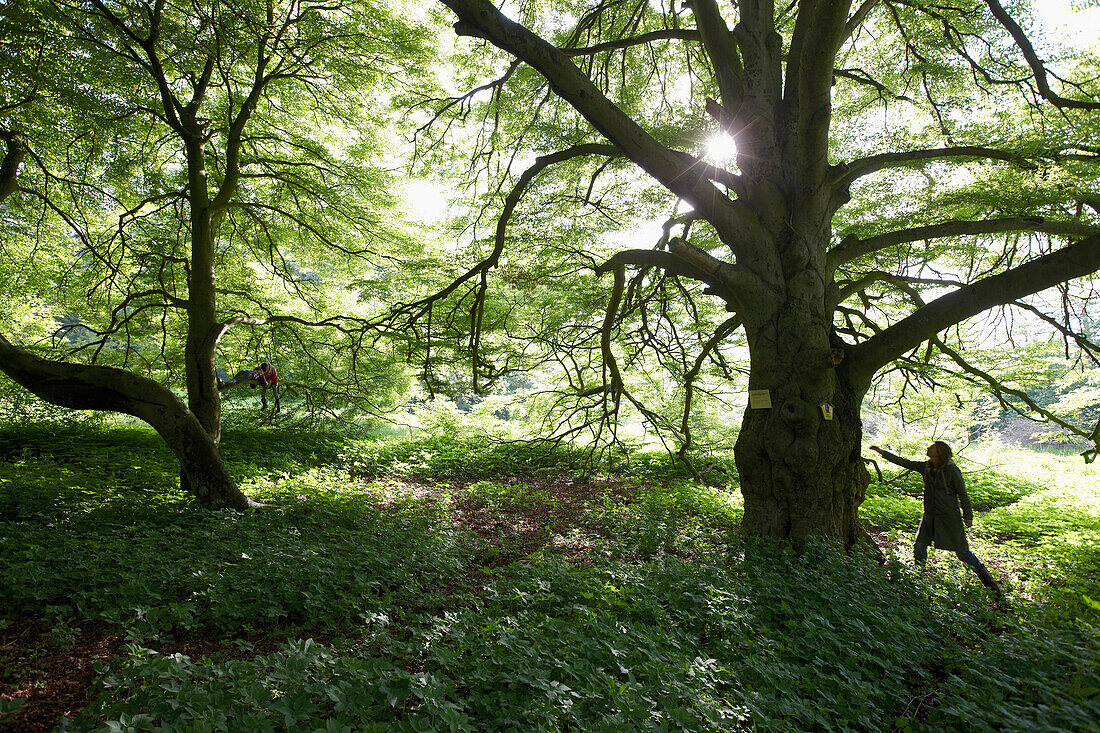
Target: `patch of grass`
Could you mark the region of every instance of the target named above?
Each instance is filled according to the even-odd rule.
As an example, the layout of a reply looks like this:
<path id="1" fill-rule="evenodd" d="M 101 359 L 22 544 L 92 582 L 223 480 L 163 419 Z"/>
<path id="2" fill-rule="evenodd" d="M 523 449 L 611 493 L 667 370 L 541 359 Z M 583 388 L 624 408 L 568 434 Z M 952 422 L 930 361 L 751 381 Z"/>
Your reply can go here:
<path id="1" fill-rule="evenodd" d="M 582 460 L 581 452 L 565 448 L 552 452 L 538 446 L 522 443 L 504 443 L 485 439 L 477 440 L 461 439 L 444 436 L 428 436 L 419 438 L 386 441 L 365 439 L 346 442 L 342 456 L 349 470 L 364 475 L 379 475 L 392 473 L 414 478 L 486 478 L 530 473 L 538 470 L 566 467 Z"/>
<path id="2" fill-rule="evenodd" d="M 743 511 L 742 495 L 685 479 L 676 479 L 664 484 L 636 484 L 629 501 L 617 501 L 609 494 L 601 505 L 592 507 L 589 518 L 593 525 L 601 528 L 611 557 L 653 557 L 657 552 L 688 556 L 698 553 L 723 552 L 731 537 L 738 531 Z"/>
<path id="3" fill-rule="evenodd" d="M 1044 486 L 1027 477 L 1013 475 L 991 470 L 983 470 L 966 474 L 965 479 L 968 493 L 974 511 L 986 511 L 999 507 L 1009 506 L 1023 498 L 1042 490 Z"/>
<path id="4" fill-rule="evenodd" d="M 997 637 L 947 670 L 948 676 L 940 691 L 942 698 L 928 718 L 926 725 L 937 730 L 966 731 L 1008 730 L 1053 733 L 1100 730 L 1100 637 L 1095 626 L 1073 626 L 1061 628 L 1023 624 Z"/>
<path id="5" fill-rule="evenodd" d="M 593 465 L 588 451 L 574 446 L 556 446 L 553 450 L 538 442 L 502 441 L 485 438 L 474 439 L 442 435 L 390 440 L 364 439 L 345 439 L 338 456 L 350 470 L 366 475 L 394 473 L 414 478 L 465 478 L 482 479 L 529 474 L 541 471 L 565 471 L 588 476 L 610 473 L 616 476 L 644 477 L 646 481 L 659 482 L 693 477 L 686 465 L 662 450 L 611 455 L 609 465 Z M 736 478 L 732 455 L 712 455 L 697 460 L 705 478 L 715 484 L 728 484 Z"/>
<path id="6" fill-rule="evenodd" d="M 665 455 L 622 456 L 618 473 L 583 482 L 584 452 L 543 453 L 531 447 L 446 438 L 394 442 L 270 431 L 225 432 L 223 449 L 244 491 L 267 505 L 261 512 L 209 511 L 178 490 L 175 462 L 151 431 L 90 428 L 40 430 L 0 428 L 0 626 L 35 621 L 57 649 L 99 627 L 129 640 L 128 652 L 100 668 L 93 705 L 71 730 L 591 730 L 902 730 L 1079 729 L 1096 717 L 1095 669 L 1100 535 L 1097 486 L 1048 469 L 1048 486 L 1029 469 L 1010 474 L 1000 468 L 969 474 L 976 505 L 994 507 L 977 521 L 972 535 L 979 555 L 1006 580 L 1016 617 L 997 614 L 973 573 L 947 553 L 937 553 L 926 576 L 895 560 L 884 567 L 818 543 L 799 554 L 740 536 L 741 498 L 729 472 L 713 469 L 714 484 L 699 483 Z M 920 484 L 871 485 L 862 512 L 889 542 L 907 550 L 920 512 Z M 5 703 L 0 718 L 23 714 Z M 1015 458 L 1024 468 L 1041 459 Z"/>
<path id="7" fill-rule="evenodd" d="M 620 456 L 614 463 L 613 470 L 615 474 L 640 478 L 653 482 L 660 482 L 676 479 L 689 480 L 693 478 L 686 465 L 666 451 L 647 450 L 632 452 L 625 456 Z M 736 490 L 737 474 L 732 451 L 691 457 L 707 484 L 719 485 Z"/>
<path id="8" fill-rule="evenodd" d="M 136 650 L 101 679 L 101 697 L 92 714 L 125 723 L 181 729 L 219 725 L 232 729 L 279 729 L 309 721 L 309 729 L 483 731 L 633 730 L 651 728 L 750 730 L 889 729 L 896 699 L 930 680 L 925 668 L 940 654 L 936 631 L 947 633 L 897 567 L 887 577 L 824 546 L 798 557 L 780 548 L 757 544 L 736 548 L 742 560 L 687 563 L 670 558 L 643 565 L 609 563 L 583 569 L 551 559 L 534 566 L 512 565 L 492 584 L 485 599 L 444 614 L 417 617 L 403 634 L 384 626 L 371 637 L 330 646 L 298 641 L 271 655 L 244 662 L 209 663 Z"/>
<path id="9" fill-rule="evenodd" d="M 1020 594 L 1030 603 L 1029 616 L 1057 626 L 1082 622 L 1100 628 L 1100 491 L 1077 486 L 1047 490 L 1028 496 L 1015 504 L 990 511 L 975 528 L 975 535 L 997 543 L 1014 558 Z"/>
<path id="10" fill-rule="evenodd" d="M 0 464 L 0 491 L 8 520 L 1 531 L 0 622 L 44 616 L 102 621 L 122 627 L 131 639 L 146 641 L 169 638 L 180 631 L 203 629 L 232 633 L 292 625 L 346 629 L 406 605 L 423 605 L 428 597 L 439 595 L 463 569 L 465 555 L 439 506 L 414 496 L 386 501 L 337 469 L 315 469 L 246 483 L 244 489 L 267 505 L 257 513 L 206 510 L 175 488 L 176 475 L 146 474 L 136 486 L 125 486 L 125 467 L 107 462 L 101 453 L 93 463 L 103 468 L 101 480 L 42 459 L 35 462 L 35 482 L 27 481 L 20 463 Z"/>
<path id="11" fill-rule="evenodd" d="M 879 482 L 873 482 L 868 488 L 867 495 L 859 510 L 859 516 L 875 529 L 882 530 L 897 527 L 914 527 L 919 523 L 923 510 L 923 503 L 921 499 L 889 489 Z"/>
<path id="12" fill-rule="evenodd" d="M 481 480 L 468 485 L 464 491 L 467 496 L 483 503 L 490 508 L 496 510 L 522 507 L 532 504 L 543 505 L 552 510 L 557 504 L 556 500 L 552 499 L 547 489 L 521 482 L 513 483 L 505 483 L 486 480 Z"/>
<path id="13" fill-rule="evenodd" d="M 1100 495 L 1081 492 L 1075 489 L 1051 489 L 1027 497 L 1016 503 L 990 511 L 983 517 L 982 532 L 1002 540 L 1023 540 L 1034 542 L 1057 537 L 1068 543 L 1079 544 L 1100 539 Z"/>

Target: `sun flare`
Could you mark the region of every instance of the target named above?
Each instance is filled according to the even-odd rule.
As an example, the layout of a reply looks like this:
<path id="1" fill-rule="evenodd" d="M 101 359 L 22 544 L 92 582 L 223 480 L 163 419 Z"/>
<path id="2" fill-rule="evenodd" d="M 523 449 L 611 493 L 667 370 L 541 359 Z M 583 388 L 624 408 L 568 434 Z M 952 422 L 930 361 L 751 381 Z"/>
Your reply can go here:
<path id="1" fill-rule="evenodd" d="M 736 143 L 732 137 L 724 132 L 720 132 L 714 134 L 707 138 L 704 144 L 706 160 L 716 164 L 723 164 L 731 161 L 736 157 L 737 153 Z"/>

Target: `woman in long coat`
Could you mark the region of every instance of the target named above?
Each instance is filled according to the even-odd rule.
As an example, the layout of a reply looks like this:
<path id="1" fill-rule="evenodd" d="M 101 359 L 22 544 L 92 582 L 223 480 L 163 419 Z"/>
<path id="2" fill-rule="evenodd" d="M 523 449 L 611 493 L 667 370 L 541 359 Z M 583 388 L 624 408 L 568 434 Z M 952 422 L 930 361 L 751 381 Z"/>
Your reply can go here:
<path id="1" fill-rule="evenodd" d="M 969 548 L 964 527 L 972 526 L 973 514 L 962 473 L 952 459 L 952 450 L 945 442 L 937 441 L 927 447 L 928 461 L 913 461 L 895 455 L 875 446 L 870 447 L 892 463 L 919 473 L 923 480 L 923 514 L 914 545 L 915 562 L 923 566 L 926 561 L 928 547 L 933 544 L 936 549 L 954 550 L 958 558 L 973 569 L 982 583 L 1001 596 L 1001 589 L 984 565 Z"/>

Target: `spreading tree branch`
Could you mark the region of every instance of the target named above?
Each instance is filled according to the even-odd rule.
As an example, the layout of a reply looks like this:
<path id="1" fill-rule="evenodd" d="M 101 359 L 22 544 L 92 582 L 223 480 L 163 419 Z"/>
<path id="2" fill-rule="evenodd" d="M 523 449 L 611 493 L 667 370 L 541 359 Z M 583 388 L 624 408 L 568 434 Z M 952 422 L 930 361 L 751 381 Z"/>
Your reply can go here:
<path id="1" fill-rule="evenodd" d="M 1048 221 L 1039 216 L 1025 216 L 973 221 L 959 220 L 895 231 L 863 239 L 853 236 L 846 237 L 829 252 L 830 263 L 834 268 L 868 254 L 891 247 L 911 242 L 957 236 L 969 236 L 1022 231 L 1048 234 L 1086 237 L 1096 234 L 1098 228 L 1076 222 Z"/>
<path id="2" fill-rule="evenodd" d="M 1100 269 L 1100 235 L 1094 235 L 1015 267 L 1005 272 L 984 278 L 938 298 L 915 310 L 912 314 L 853 348 L 849 355 L 851 373 L 855 381 L 869 383 L 874 373 L 894 359 L 951 326 L 994 306 L 1010 303 L 1022 297 L 1039 292 L 1063 282 L 1088 275 Z"/>
<path id="3" fill-rule="evenodd" d="M 729 318 L 717 327 L 711 337 L 703 346 L 692 367 L 684 376 L 684 388 L 685 392 L 680 430 L 683 437 L 680 448 L 677 453 L 682 462 L 689 467 L 697 481 L 702 481 L 701 477 L 690 461 L 688 456 L 693 446 L 690 422 L 695 386 L 695 381 L 710 354 L 731 334 L 741 325 L 741 317 L 736 315 Z"/>
<path id="4" fill-rule="evenodd" d="M 1005 396 L 1011 396 L 1016 398 L 1026 405 L 1034 413 L 1064 429 L 1068 433 L 1087 438 L 1092 436 L 1093 430 L 1086 431 L 1069 423 L 1041 406 L 1024 391 L 1009 387 L 995 377 L 967 361 L 964 356 L 944 343 L 942 339 L 937 338 L 930 339 L 940 352 L 946 355 L 965 373 L 976 378 L 987 385 L 996 395 L 1002 406 L 1008 407 Z"/>
<path id="5" fill-rule="evenodd" d="M 1042 97 L 1058 107 L 1094 110 L 1100 110 L 1100 101 L 1090 100 L 1077 100 L 1064 97 L 1051 90 L 1048 81 L 1048 72 L 1043 62 L 1039 57 L 1029 39 L 1022 29 L 1004 8 L 998 0 L 986 0 L 992 14 L 1010 34 L 1023 54 L 1034 75 L 1039 92 Z"/>

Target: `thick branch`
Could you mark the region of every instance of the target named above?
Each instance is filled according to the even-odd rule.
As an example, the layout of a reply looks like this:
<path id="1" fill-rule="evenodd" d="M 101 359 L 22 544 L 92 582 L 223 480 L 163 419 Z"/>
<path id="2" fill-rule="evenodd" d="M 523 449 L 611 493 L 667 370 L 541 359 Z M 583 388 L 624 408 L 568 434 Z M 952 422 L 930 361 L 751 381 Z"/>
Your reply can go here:
<path id="1" fill-rule="evenodd" d="M 235 197 L 239 188 L 241 177 L 241 158 L 244 131 L 269 83 L 276 77 L 266 71 L 273 58 L 266 53 L 274 53 L 275 43 L 270 46 L 261 42 L 256 45 L 255 67 L 251 86 L 238 111 L 233 117 L 226 136 L 225 149 L 225 170 L 221 187 L 210 205 L 213 212 L 223 211 Z M 292 20 L 287 18 L 276 34 L 276 39 L 282 38 Z M 200 93 L 196 90 L 196 100 L 193 104 L 197 103 Z"/>
<path id="2" fill-rule="evenodd" d="M 938 287 L 959 287 L 963 283 L 949 280 L 921 278 L 894 274 L 883 271 L 873 271 L 865 274 L 856 280 L 845 284 L 839 289 L 836 302 L 842 303 L 851 297 L 864 291 L 871 286 L 880 282 L 888 282 L 900 284 L 907 284 L 928 285 Z"/>
<path id="3" fill-rule="evenodd" d="M 628 265 L 657 267 L 669 275 L 685 276 L 708 285 L 707 293 L 721 297 L 727 304 L 728 310 L 737 310 L 736 284 L 738 280 L 738 271 L 735 266 L 718 259 L 677 237 L 669 241 L 669 251 L 653 250 L 624 250 L 616 253 L 605 263 L 596 268 L 596 274 L 600 275 L 614 269 Z"/>
<path id="4" fill-rule="evenodd" d="M 834 268 L 864 255 L 904 243 L 955 236 L 970 236 L 1021 231 L 1085 237 L 1096 234 L 1096 227 L 1074 222 L 1047 221 L 1037 217 L 1014 217 L 977 221 L 961 220 L 895 231 L 862 240 L 854 237 L 847 237 L 829 253 L 829 260 Z"/>
<path id="5" fill-rule="evenodd" d="M 851 39 L 872 11 L 882 0 L 865 0 L 848 20 L 845 26 L 844 33 L 844 39 Z"/>
<path id="6" fill-rule="evenodd" d="M 692 7 L 701 38 L 714 70 L 722 102 L 727 109 L 734 110 L 739 108 L 743 94 L 742 82 L 743 70 L 737 48 L 715 0 L 694 0 Z"/>
<path id="7" fill-rule="evenodd" d="M 919 308 L 911 315 L 852 349 L 849 355 L 853 379 L 867 383 L 878 369 L 947 328 L 992 307 L 1012 302 L 1024 296 L 1040 292 L 1063 282 L 1087 275 L 1100 269 L 1100 235 L 1094 235 L 1013 268 L 1003 273 L 985 278 L 941 297 Z"/>
<path id="8" fill-rule="evenodd" d="M 828 165 L 827 154 L 830 125 L 832 88 L 836 54 L 845 38 L 850 0 L 802 0 L 798 5 L 797 17 L 791 39 L 786 67 L 784 98 L 792 109 L 795 121 L 794 132 L 797 144 L 801 147 L 801 158 L 811 176 L 805 185 L 811 186 L 824 175 Z"/>
<path id="9" fill-rule="evenodd" d="M 670 28 L 646 33 L 631 37 L 613 40 L 587 47 L 577 48 L 558 47 L 560 51 L 569 56 L 585 56 L 642 45 L 661 40 L 677 40 L 700 41 L 700 32 L 687 29 L 674 29 Z"/>
<path id="10" fill-rule="evenodd" d="M 641 267 L 655 267 L 663 270 L 670 275 L 684 276 L 711 285 L 713 278 L 712 274 L 693 265 L 667 251 L 647 249 L 620 250 L 603 264 L 597 267 L 595 271 L 598 276 L 623 266 L 630 265 Z"/>
<path id="11" fill-rule="evenodd" d="M 843 165 L 833 166 L 835 181 L 840 185 L 849 185 L 858 178 L 895 165 L 926 161 L 955 158 L 1002 160 L 1016 164 L 1025 169 L 1032 170 L 1037 167 L 1024 156 L 1008 151 L 978 146 L 957 146 L 942 148 L 917 150 L 882 154 L 852 161 Z"/>
<path id="12" fill-rule="evenodd" d="M 694 391 L 695 381 L 709 355 L 731 334 L 742 324 L 740 316 L 734 315 L 719 325 L 710 338 L 704 345 L 697 357 L 691 369 L 685 374 L 683 379 L 685 394 L 680 429 L 683 439 L 681 446 L 677 453 L 681 460 L 692 470 L 697 480 L 701 479 L 693 465 L 689 462 L 688 455 L 692 447 L 692 436 L 690 428 L 690 420 Z"/>
<path id="13" fill-rule="evenodd" d="M 601 351 L 603 358 L 603 365 L 610 375 L 610 381 L 605 376 L 604 387 L 614 393 L 621 392 L 623 385 L 616 358 L 612 346 L 612 333 L 625 286 L 625 266 L 619 265 L 614 268 L 614 283 L 605 314 L 605 318 L 601 330 Z"/>
<path id="14" fill-rule="evenodd" d="M 250 380 L 244 380 L 230 384 L 219 384 L 218 389 L 218 393 L 223 393 L 238 387 L 249 386 L 265 386 L 257 379 L 252 379 Z M 281 381 L 278 383 L 283 386 L 287 386 Z"/>
<path id="15" fill-rule="evenodd" d="M 1047 77 L 1048 73 L 1043 62 L 1039 57 L 1027 36 L 1022 29 L 1008 13 L 998 0 L 987 0 L 987 4 L 994 16 L 1011 35 L 1023 54 L 1034 75 L 1040 95 L 1056 106 L 1071 108 L 1096 110 L 1100 109 L 1100 102 L 1088 100 L 1074 100 L 1063 97 L 1055 93 L 1050 89 Z"/>

